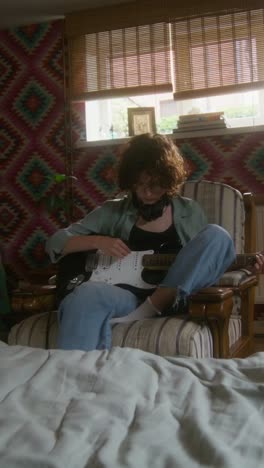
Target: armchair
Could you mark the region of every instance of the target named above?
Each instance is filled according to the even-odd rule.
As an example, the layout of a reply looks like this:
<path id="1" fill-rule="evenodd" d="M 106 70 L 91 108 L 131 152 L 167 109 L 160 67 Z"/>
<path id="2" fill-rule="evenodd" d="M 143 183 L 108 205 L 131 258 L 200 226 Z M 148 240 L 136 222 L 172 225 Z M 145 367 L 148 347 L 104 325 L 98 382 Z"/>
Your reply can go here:
<path id="1" fill-rule="evenodd" d="M 215 357 L 219 358 L 244 357 L 252 353 L 253 337 L 254 290 L 258 278 L 243 269 L 225 273 L 218 283 L 212 287 L 206 288 L 191 296 L 189 314 L 181 317 L 158 317 L 134 321 L 130 321 L 128 316 L 121 320 L 112 320 L 113 346 L 130 347 L 138 348 L 161 355 L 172 356 L 182 355 L 197 357 Z M 237 253 L 250 253 L 255 251 L 255 209 L 253 197 L 250 193 L 242 195 L 239 191 L 225 184 L 207 181 L 186 182 L 182 188 L 182 194 L 199 202 L 207 215 L 209 223 L 216 223 L 227 229 L 234 240 Z M 18 344 L 36 347 L 52 348 L 56 347 L 57 322 L 56 310 L 47 311 L 33 316 L 12 327 L 8 340 L 9 344 Z"/>
<path id="2" fill-rule="evenodd" d="M 252 253 L 256 252 L 256 212 L 254 200 L 252 193 L 244 193 L 243 195 L 237 190 L 226 184 L 204 180 L 199 182 L 188 182 L 183 186 L 182 195 L 194 199 L 200 203 L 206 213 L 209 223 L 215 223 L 220 225 L 226 229 L 230 234 L 234 241 L 237 254 Z M 230 287 L 233 292 L 233 304 L 228 329 L 228 334 L 223 334 L 225 343 L 222 342 L 222 352 L 220 352 L 221 357 L 243 357 L 248 355 L 252 352 L 253 346 L 253 329 L 255 294 L 255 287 L 257 283 L 257 278 L 245 269 L 226 272 L 216 285 L 220 287 Z M 229 345 L 226 339 L 229 338 Z"/>

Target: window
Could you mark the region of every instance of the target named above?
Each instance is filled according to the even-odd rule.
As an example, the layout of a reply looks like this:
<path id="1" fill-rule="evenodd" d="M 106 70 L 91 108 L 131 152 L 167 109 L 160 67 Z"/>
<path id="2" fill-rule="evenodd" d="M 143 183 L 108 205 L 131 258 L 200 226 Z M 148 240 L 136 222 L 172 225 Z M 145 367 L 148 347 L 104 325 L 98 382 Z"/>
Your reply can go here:
<path id="1" fill-rule="evenodd" d="M 92 141 L 122 138 L 128 137 L 127 107 L 146 107 L 151 106 L 155 107 L 155 112 L 157 132 L 167 134 L 172 133 L 177 126 L 178 117 L 183 114 L 224 111 L 227 123 L 230 128 L 250 126 L 264 125 L 264 89 L 262 90 L 250 91 L 239 93 L 235 93 L 218 96 L 212 96 L 193 99 L 174 101 L 172 93 L 168 93 L 101 100 L 90 101 L 86 101 L 86 141 Z"/>
<path id="2" fill-rule="evenodd" d="M 128 135 L 127 126 L 127 107 L 155 107 L 157 128 L 159 132 L 170 133 L 177 125 L 177 119 L 180 114 L 197 112 L 224 111 L 230 126 L 257 125 L 263 123 L 264 57 L 264 10 L 262 8 L 243 11 L 229 11 L 177 18 L 171 11 L 166 22 L 163 15 L 162 21 L 143 25 L 127 26 L 107 31 L 95 31 L 82 32 L 86 27 L 77 28 L 75 23 L 74 35 L 69 34 L 70 92 L 73 101 L 86 101 L 87 140 L 95 140 L 121 138 Z"/>

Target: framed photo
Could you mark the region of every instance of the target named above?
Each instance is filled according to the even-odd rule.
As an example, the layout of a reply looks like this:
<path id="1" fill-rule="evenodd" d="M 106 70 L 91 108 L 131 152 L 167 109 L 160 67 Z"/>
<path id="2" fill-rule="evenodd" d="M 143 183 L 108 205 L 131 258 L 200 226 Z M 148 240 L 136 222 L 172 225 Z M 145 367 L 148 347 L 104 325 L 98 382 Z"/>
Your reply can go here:
<path id="1" fill-rule="evenodd" d="M 128 108 L 128 124 L 129 136 L 133 136 L 145 133 L 156 133 L 155 112 L 155 107 L 146 107 L 144 108 L 140 107 L 138 108 Z"/>

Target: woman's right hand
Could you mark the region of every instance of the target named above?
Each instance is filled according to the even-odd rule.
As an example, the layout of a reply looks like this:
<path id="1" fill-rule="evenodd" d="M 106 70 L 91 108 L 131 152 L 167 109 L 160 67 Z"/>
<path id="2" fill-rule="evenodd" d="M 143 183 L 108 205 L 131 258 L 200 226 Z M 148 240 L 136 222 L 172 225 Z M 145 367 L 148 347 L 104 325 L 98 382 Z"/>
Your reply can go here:
<path id="1" fill-rule="evenodd" d="M 82 235 L 83 236 L 73 236 L 68 239 L 64 247 L 63 251 L 63 255 L 66 255 L 70 253 L 84 251 L 95 250 L 99 250 L 106 255 L 115 256 L 119 258 L 122 258 L 129 254 L 131 251 L 127 245 L 119 238 L 112 237 L 99 235 L 90 235 L 86 236 Z"/>
<path id="2" fill-rule="evenodd" d="M 119 258 L 123 258 L 131 252 L 131 251 L 127 245 L 119 238 L 115 238 L 106 236 L 97 236 L 96 243 L 96 248 L 99 249 L 103 253 L 109 255 L 115 256 Z"/>

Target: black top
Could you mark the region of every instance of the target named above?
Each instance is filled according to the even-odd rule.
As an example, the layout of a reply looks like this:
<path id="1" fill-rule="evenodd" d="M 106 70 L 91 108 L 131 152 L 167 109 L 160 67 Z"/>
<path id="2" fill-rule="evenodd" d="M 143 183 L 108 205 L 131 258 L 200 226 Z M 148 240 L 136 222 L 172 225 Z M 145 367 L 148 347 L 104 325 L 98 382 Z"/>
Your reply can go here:
<path id="1" fill-rule="evenodd" d="M 180 250 L 182 248 L 182 244 L 175 227 L 173 223 L 169 228 L 162 232 L 152 232 L 144 230 L 135 225 L 133 227 L 130 234 L 129 241 L 129 245 L 130 249 L 136 251 L 149 250 L 153 250 L 158 253 L 173 253 L 177 254 Z"/>

